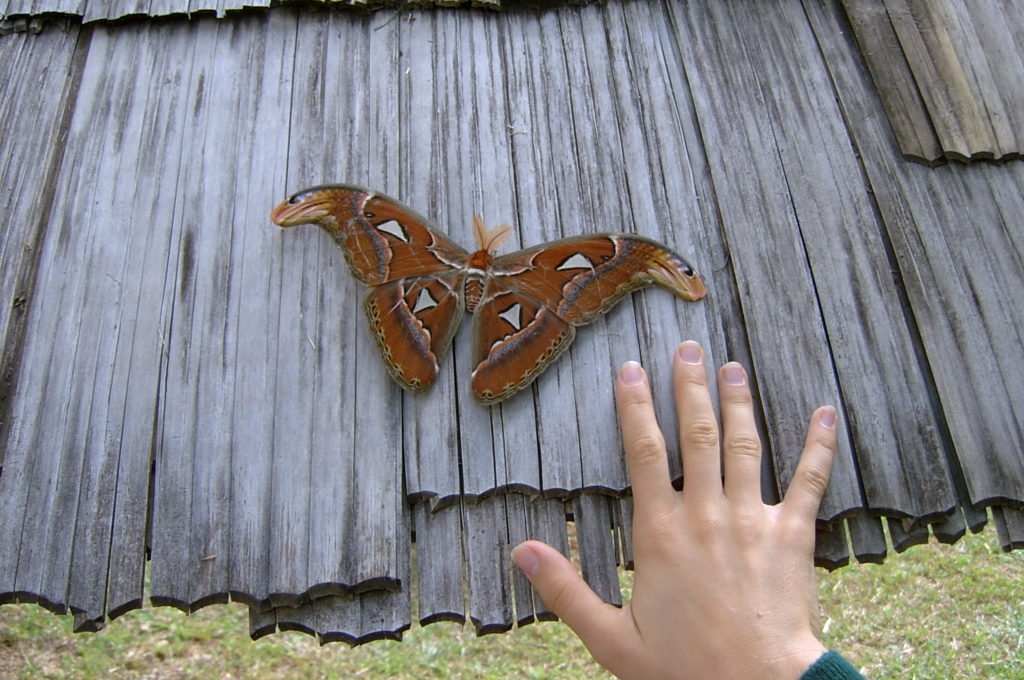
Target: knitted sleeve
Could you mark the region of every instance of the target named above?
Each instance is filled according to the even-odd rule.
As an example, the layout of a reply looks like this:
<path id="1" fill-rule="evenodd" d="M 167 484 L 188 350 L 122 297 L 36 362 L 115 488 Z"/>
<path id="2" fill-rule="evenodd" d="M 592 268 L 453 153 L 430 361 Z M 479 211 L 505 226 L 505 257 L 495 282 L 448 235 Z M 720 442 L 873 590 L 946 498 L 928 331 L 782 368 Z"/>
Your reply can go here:
<path id="1" fill-rule="evenodd" d="M 800 680 L 863 680 L 863 676 L 859 673 L 857 669 L 838 653 L 830 650 L 824 654 L 806 671 L 802 675 Z"/>

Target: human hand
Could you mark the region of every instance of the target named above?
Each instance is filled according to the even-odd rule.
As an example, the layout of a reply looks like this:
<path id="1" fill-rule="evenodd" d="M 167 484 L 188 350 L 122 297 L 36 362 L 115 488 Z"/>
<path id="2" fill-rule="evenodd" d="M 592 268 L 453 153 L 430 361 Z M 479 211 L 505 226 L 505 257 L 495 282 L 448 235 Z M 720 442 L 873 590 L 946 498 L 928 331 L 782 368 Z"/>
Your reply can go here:
<path id="1" fill-rule="evenodd" d="M 571 627 L 601 665 L 622 678 L 730 678 L 796 679 L 825 652 L 812 627 L 817 614 L 813 560 L 816 514 L 828 482 L 836 441 L 836 409 L 824 406 L 813 413 L 801 459 L 783 502 L 773 507 L 762 503 L 760 489 L 761 450 L 746 372 L 738 363 L 725 364 L 718 372 L 723 447 L 709 392 L 702 352 L 697 342 L 684 342 L 674 355 L 674 376 L 684 479 L 682 494 L 672 488 L 663 436 L 657 424 L 647 377 L 640 365 L 630 361 L 621 368 L 616 385 L 616 397 L 633 493 L 635 578 L 632 598 L 622 609 L 606 604 L 586 585 L 569 561 L 556 550 L 535 540 L 518 545 L 511 555 L 551 611 Z"/>

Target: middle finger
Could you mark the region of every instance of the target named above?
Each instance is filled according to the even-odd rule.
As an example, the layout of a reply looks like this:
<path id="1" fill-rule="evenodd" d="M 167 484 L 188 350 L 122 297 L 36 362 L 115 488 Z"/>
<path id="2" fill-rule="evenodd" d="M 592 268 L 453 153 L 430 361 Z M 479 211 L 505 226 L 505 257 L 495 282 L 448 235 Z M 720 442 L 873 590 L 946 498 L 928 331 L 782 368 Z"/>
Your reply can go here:
<path id="1" fill-rule="evenodd" d="M 697 342 L 687 341 L 678 346 L 674 359 L 675 396 L 679 422 L 681 454 L 684 479 L 684 496 L 722 496 L 721 467 L 719 450 L 719 430 L 708 387 L 708 381 L 703 352 Z"/>

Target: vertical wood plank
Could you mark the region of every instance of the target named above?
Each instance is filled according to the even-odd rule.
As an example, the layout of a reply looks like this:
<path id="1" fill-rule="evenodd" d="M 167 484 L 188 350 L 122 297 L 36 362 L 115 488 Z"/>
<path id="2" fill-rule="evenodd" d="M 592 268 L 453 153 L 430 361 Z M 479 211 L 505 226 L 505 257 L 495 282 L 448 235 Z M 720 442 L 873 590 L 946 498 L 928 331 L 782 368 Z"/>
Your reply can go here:
<path id="1" fill-rule="evenodd" d="M 109 375 L 102 369 L 116 351 L 119 273 L 125 258 L 124 223 L 105 225 L 108 206 L 93 203 L 93 188 L 118 176 L 118 153 L 132 142 L 124 140 L 125 129 L 132 124 L 127 109 L 112 115 L 113 101 L 130 100 L 131 74 L 111 74 L 101 57 L 86 67 L 83 82 L 105 77 L 109 88 L 86 102 L 68 134 L 71 152 L 63 167 L 64 178 L 51 215 L 51 237 L 43 250 L 37 287 L 38 299 L 46 304 L 27 329 L 23 376 L 20 380 L 10 450 L 15 453 L 27 446 L 35 461 L 23 482 L 31 487 L 24 502 L 22 540 L 14 589 L 37 596 L 47 606 L 63 612 L 67 602 L 77 512 L 85 478 L 86 506 L 97 499 L 92 483 L 109 471 L 111 442 L 106 441 L 104 392 L 109 389 Z M 110 514 L 98 509 L 98 517 L 83 519 L 83 544 L 98 548 L 97 561 L 104 565 L 91 575 L 88 618 L 102 618 L 108 543 L 101 538 L 109 530 Z M 130 60 L 137 50 L 133 45 L 123 53 Z"/>
<path id="2" fill-rule="evenodd" d="M 986 124 L 992 131 L 993 146 L 986 148 L 971 148 L 973 157 L 990 156 L 997 159 L 1020 156 L 1024 149 L 1024 88 L 1019 86 L 1020 74 L 1024 72 L 1024 57 L 1013 43 L 1013 38 L 1008 27 L 1020 18 L 1004 16 L 997 3 L 991 2 L 965 4 L 956 2 L 942 3 L 943 16 L 951 35 L 951 43 L 965 69 L 972 93 L 977 102 L 981 124 Z"/>
<path id="3" fill-rule="evenodd" d="M 107 309 L 116 310 L 114 354 L 97 377 L 108 382 L 102 393 L 93 395 L 93 422 L 89 429 L 104 438 L 102 455 L 90 445 L 85 463 L 92 473 L 83 475 L 69 600 L 70 606 L 99 621 L 107 610 L 112 617 L 142 605 L 145 552 L 145 539 L 156 410 L 163 346 L 169 308 L 165 295 L 173 238 L 174 191 L 160 190 L 166 177 L 177 174 L 187 93 L 183 87 L 191 65 L 192 29 L 183 25 L 157 33 L 151 26 L 112 36 L 116 49 L 109 61 L 125 65 L 133 43 L 140 45 L 136 62 L 145 82 L 132 84 L 130 96 L 114 105 L 124 107 L 129 124 L 120 134 L 125 140 L 118 158 L 119 170 L 92 191 L 99 206 L 110 206 L 108 214 L 95 214 L 111 230 L 124 229 L 123 234 L 105 233 L 102 239 L 124 243 L 125 254 L 119 270 L 109 270 L 106 277 L 119 283 L 115 289 L 94 288 L 93 294 L 104 296 Z"/>
<path id="4" fill-rule="evenodd" d="M 842 67 L 851 45 L 837 41 L 820 43 L 831 64 L 838 93 L 898 263 L 956 455 L 950 468 L 962 471 L 969 497 L 961 499 L 965 506 L 981 506 L 998 498 L 1012 496 L 1024 478 L 1024 463 L 1022 406 L 1012 385 L 1023 382 L 1024 347 L 1003 340 L 1019 334 L 1022 327 L 1015 306 L 1005 303 L 1010 290 L 1021 286 L 1019 268 L 1012 264 L 1019 256 L 1021 244 L 1005 226 L 1017 193 L 998 189 L 1024 179 L 1016 163 L 990 169 L 948 166 L 934 170 L 905 165 L 892 151 L 888 129 L 877 114 L 877 98 L 862 72 Z M 828 9 L 808 2 L 805 6 L 819 34 L 834 33 L 838 18 Z"/>
<path id="5" fill-rule="evenodd" d="M 573 513 L 583 578 L 594 592 L 606 602 L 618 606 L 622 604 L 621 592 L 618 581 L 616 543 L 612 535 L 612 517 L 609 506 L 614 500 L 600 494 L 584 494 L 573 500 Z"/>
<path id="6" fill-rule="evenodd" d="M 913 546 L 925 544 L 929 541 L 929 533 L 927 524 L 911 523 L 891 518 L 887 518 L 887 524 L 892 544 L 897 553 L 901 553 Z"/>
<path id="7" fill-rule="evenodd" d="M 18 382 L 17 367 L 22 360 L 23 339 L 31 325 L 28 310 L 33 306 L 35 273 L 42 259 L 45 235 L 55 192 L 64 145 L 46 144 L 45 140 L 59 140 L 68 131 L 81 80 L 85 50 L 75 51 L 81 32 L 77 29 L 66 32 L 51 32 L 40 36 L 18 35 L 0 39 L 0 132 L 6 151 L 0 159 L 0 184 L 3 188 L 2 208 L 9 217 L 0 235 L 0 411 L 0 601 L 8 601 L 14 588 L 18 561 L 21 550 L 26 504 L 33 484 L 34 462 L 43 454 L 31 448 L 18 447 L 10 418 L 15 409 Z M 29 76 L 45 57 L 47 68 L 37 71 L 36 79 Z"/>
<path id="8" fill-rule="evenodd" d="M 401 511 L 405 504 L 402 473 L 403 418 L 386 417 L 400 411 L 403 398 L 402 390 L 391 379 L 379 380 L 377 371 L 369 385 L 358 375 L 360 368 L 380 363 L 379 351 L 367 325 L 360 322 L 356 338 L 357 394 L 355 413 L 355 441 L 358 454 L 354 489 L 355 501 L 356 559 L 354 563 L 354 582 L 369 587 L 396 588 L 402 581 L 400 566 L 408 561 L 409 530 Z M 398 164 L 401 153 L 400 110 L 395 104 L 399 97 L 399 26 L 396 21 L 381 25 L 375 21 L 367 36 L 367 59 L 363 81 L 377 84 L 377 94 L 367 102 L 367 116 L 360 134 L 364 140 L 370 185 L 384 187 L 397 185 L 400 174 Z M 353 17 L 352 27 L 365 31 L 373 17 Z M 399 546 L 404 546 L 404 554 L 400 554 Z"/>
<path id="9" fill-rule="evenodd" d="M 1003 550 L 1007 551 L 1024 548 L 1024 511 L 1010 506 L 998 506 L 993 509 L 993 517 L 995 522 L 1000 543 Z"/>
<path id="10" fill-rule="evenodd" d="M 435 90 L 439 106 L 434 124 L 444 143 L 440 167 L 444 178 L 449 231 L 461 230 L 460 242 L 469 245 L 469 216 L 480 211 L 494 223 L 514 221 L 513 157 L 509 147 L 502 67 L 497 29 L 500 16 L 482 13 L 438 13 L 435 30 L 435 68 L 442 79 Z M 465 332 L 456 338 L 453 352 L 458 420 L 462 435 L 463 492 L 470 497 L 508 489 L 535 491 L 541 487 L 537 467 L 537 412 L 528 392 L 492 408 L 479 405 L 470 393 L 470 373 L 474 364 L 471 332 Z"/>
<path id="11" fill-rule="evenodd" d="M 63 149 L 56 141 L 66 128 L 77 92 L 85 50 L 75 48 L 81 34 L 79 28 L 63 31 L 49 31 L 39 37 L 24 34 L 5 37 L 0 43 L 0 135 L 4 140 L 5 153 L 0 158 L 0 185 L 4 188 L 2 208 L 7 216 L 0 238 L 0 366 L 4 372 L 0 378 L 0 437 L 6 432 L 6 415 L 13 383 L 13 371 L 21 341 L 31 289 L 42 243 L 43 232 Z M 81 37 L 82 45 L 87 45 L 88 37 Z M 0 466 L 3 462 L 3 453 L 0 449 Z"/>
<path id="12" fill-rule="evenodd" d="M 532 500 L 520 494 L 510 493 L 504 496 L 507 516 L 508 537 L 504 552 L 503 559 L 507 559 L 510 565 L 510 576 L 516 626 L 524 626 L 536 620 L 534 608 L 532 587 L 525 574 L 513 564 L 510 557 L 512 549 L 530 537 L 529 516 L 528 506 Z"/>
<path id="13" fill-rule="evenodd" d="M 932 533 L 940 543 L 951 544 L 958 542 L 966 533 L 967 527 L 964 515 L 959 508 L 946 518 L 939 522 L 935 522 L 930 525 Z"/>
<path id="14" fill-rule="evenodd" d="M 214 553 L 192 556 L 192 520 L 195 456 L 202 440 L 198 423 L 200 415 L 199 398 L 221 398 L 223 381 L 215 385 L 217 397 L 201 394 L 198 363 L 205 354 L 217 366 L 213 354 L 199 351 L 202 341 L 196 337 L 193 351 L 193 332 L 200 335 L 204 306 L 224 297 L 221 280 L 227 268 L 222 260 L 219 270 L 212 260 L 220 249 L 218 240 L 226 235 L 221 231 L 196 229 L 206 220 L 197 213 L 200 205 L 210 205 L 215 212 L 223 202 L 221 195 L 205 195 L 195 167 L 201 167 L 213 93 L 213 66 L 218 29 L 217 23 L 201 22 L 196 30 L 193 63 L 186 86 L 189 98 L 184 125 L 186 133 L 181 145 L 184 152 L 178 169 L 176 186 L 189 187 L 191 191 L 180 190 L 175 193 L 175 235 L 168 286 L 171 290 L 171 324 L 164 339 L 166 356 L 158 420 L 159 437 L 155 457 L 155 478 L 151 549 L 151 599 L 153 603 L 187 609 L 192 602 L 190 580 L 199 559 Z M 214 164 L 219 157 L 214 154 L 207 157 L 207 165 Z M 196 266 L 203 252 L 206 271 Z M 218 296 L 209 291 L 210 286 L 222 293 Z M 227 557 L 221 550 L 216 558 L 223 560 Z M 184 210 L 191 212 L 189 221 L 184 218 Z M 197 299 L 200 313 L 196 319 Z"/>
<path id="15" fill-rule="evenodd" d="M 684 15 L 675 19 L 692 92 L 704 95 L 695 100 L 705 144 L 719 152 L 709 158 L 717 189 L 732 198 L 720 206 L 741 297 L 773 451 L 783 453 L 774 459 L 780 487 L 787 488 L 797 461 L 790 452 L 801 451 L 808 414 L 819 404 L 842 404 L 818 300 L 794 208 L 765 105 L 758 92 L 753 66 L 745 52 L 738 22 L 720 6 L 688 5 Z M 841 433 L 830 486 L 819 515 L 826 520 L 862 506 L 848 437 Z M 750 164 L 726 163 L 726 159 L 749 157 Z M 708 79 L 707 73 L 723 73 L 723 79 Z M 749 149 L 768 150 L 750 155 Z"/>
<path id="16" fill-rule="evenodd" d="M 539 499 L 527 505 L 527 518 L 529 530 L 529 538 L 542 541 L 551 546 L 563 554 L 566 558 L 570 558 L 570 550 L 566 519 L 566 511 L 562 499 Z M 547 607 L 538 594 L 534 590 L 533 597 L 535 619 L 539 621 L 550 621 L 558 619 Z"/>
<path id="17" fill-rule="evenodd" d="M 929 163 L 939 161 L 943 155 L 942 147 L 934 129 L 925 103 L 885 6 L 873 0 L 841 0 L 861 48 L 860 52 L 868 67 L 891 125 L 904 156 Z M 836 38 L 838 34 L 831 34 L 831 38 Z"/>
<path id="18" fill-rule="evenodd" d="M 287 120 L 291 101 L 276 92 L 290 90 L 295 50 L 295 16 L 288 11 L 250 19 L 244 23 L 255 34 L 252 39 L 237 47 L 239 59 L 248 64 L 244 71 L 252 74 L 247 88 L 240 92 L 238 141 L 244 151 L 236 167 L 232 238 L 236 243 L 233 250 L 230 322 L 237 327 L 235 346 L 227 348 L 235 397 L 230 415 L 232 426 L 232 463 L 229 493 L 230 528 L 227 537 L 227 590 L 236 601 L 263 602 L 268 594 L 268 555 L 270 551 L 269 502 L 271 487 L 276 380 L 274 371 L 279 350 L 277 329 L 280 306 L 292 304 L 281 300 L 283 235 L 267 219 L 267 210 L 286 185 L 288 136 L 278 132 Z"/>
<path id="19" fill-rule="evenodd" d="M 509 631 L 513 624 L 512 596 L 509 579 L 510 568 L 504 498 L 498 496 L 483 499 L 477 502 L 463 504 L 463 528 L 466 544 L 466 555 L 468 571 L 469 615 L 478 635 Z"/>
<path id="20" fill-rule="evenodd" d="M 316 303 L 304 312 L 315 317 L 315 325 L 306 339 L 315 359 L 312 408 L 310 500 L 311 504 L 308 568 L 311 596 L 319 598 L 329 594 L 340 594 L 353 585 L 356 535 L 354 525 L 355 476 L 361 458 L 355 434 L 356 390 L 359 373 L 356 349 L 362 290 L 350 274 L 339 249 L 326 235 L 308 227 L 301 232 L 282 232 L 280 239 L 300 239 L 303 250 L 316 254 Z M 342 167 L 366 161 L 357 151 L 350 159 L 346 155 L 364 120 L 358 109 L 348 116 L 341 98 L 327 93 L 350 92 L 354 82 L 362 77 L 361 65 L 366 61 L 366 45 L 355 25 L 341 16 L 297 17 L 298 33 L 294 70 L 289 137 L 288 186 L 280 198 L 311 184 L 344 179 Z M 354 68 L 345 68 L 351 58 Z M 280 379 L 293 380 L 285 374 Z M 388 455 L 384 450 L 374 455 Z"/>
<path id="21" fill-rule="evenodd" d="M 807 255 L 843 397 L 863 489 L 870 509 L 910 517 L 946 515 L 955 505 L 955 497 L 937 420 L 928 399 L 933 387 L 922 372 L 918 346 L 907 318 L 911 313 L 898 291 L 900 281 L 894 277 L 883 230 L 851 145 L 841 110 L 836 104 L 831 81 L 799 2 L 787 2 L 754 14 L 737 12 L 737 24 L 743 27 L 753 59 L 762 65 L 757 76 L 780 142 L 780 158 Z M 800 139 L 818 140 L 814 152 L 798 143 Z"/>
<path id="22" fill-rule="evenodd" d="M 416 549 L 418 573 L 418 614 L 420 625 L 426 625 L 438 621 L 453 621 L 464 624 L 466 618 L 466 606 L 463 593 L 463 576 L 466 566 L 461 521 L 462 509 L 458 506 L 447 506 L 431 512 L 426 503 L 418 503 L 413 508 L 413 519 L 416 536 Z"/>
<path id="23" fill-rule="evenodd" d="M 862 513 L 858 513 L 847 518 L 847 525 L 854 555 L 859 562 L 882 563 L 887 555 L 887 546 L 881 519 Z"/>
<path id="24" fill-rule="evenodd" d="M 422 149 L 399 155 L 400 178 L 397 197 L 431 219 L 444 219 L 437 226 L 458 242 L 468 247 L 468 233 L 461 226 L 464 216 L 456 220 L 454 225 L 447 224 L 446 178 L 440 167 L 444 154 L 441 140 L 446 133 L 436 115 L 439 104 L 435 103 L 446 87 L 442 74 L 434 68 L 434 56 L 437 12 L 416 12 L 400 20 L 401 44 L 399 105 L 402 119 L 400 144 L 407 149 Z M 458 502 L 460 491 L 459 458 L 479 449 L 491 450 L 489 432 L 477 431 L 475 437 L 466 437 L 458 418 L 455 397 L 455 353 L 451 352 L 440 360 L 440 374 L 425 398 L 403 396 L 406 428 L 403 442 L 407 490 L 412 501 L 430 497 L 440 506 Z"/>
<path id="25" fill-rule="evenodd" d="M 709 372 L 731 359 L 746 359 L 745 337 L 735 341 L 735 357 L 730 355 L 722 326 L 742 327 L 742 318 L 732 311 L 739 306 L 732 280 L 715 274 L 729 271 L 708 164 L 682 60 L 668 12 L 653 10 L 647 3 L 606 7 L 606 21 L 612 28 L 612 85 L 620 111 L 618 123 L 630 206 L 636 231 L 664 242 L 690 261 L 703 277 L 710 294 L 697 304 L 680 301 L 654 289 L 634 298 L 643 357 L 656 398 L 656 411 L 669 448 L 670 471 L 675 479 L 681 476 L 671 360 L 680 340 L 695 339 L 703 346 Z M 717 384 L 710 379 L 711 398 L 717 409 Z"/>
<path id="26" fill-rule="evenodd" d="M 842 519 L 826 524 L 819 524 L 816 533 L 814 560 L 815 565 L 830 570 L 830 571 L 849 564 L 849 547 L 846 522 Z"/>
<path id="27" fill-rule="evenodd" d="M 972 157 L 971 149 L 993 149 L 995 144 L 991 128 L 981 115 L 963 66 L 956 54 L 944 18 L 946 1 L 898 0 L 885 0 L 885 5 L 924 101 L 946 157 L 966 160 Z"/>
<path id="28" fill-rule="evenodd" d="M 557 14 L 548 12 L 540 15 L 518 14 L 502 15 L 503 58 L 495 60 L 506 64 L 507 136 L 511 142 L 519 242 L 515 247 L 522 248 L 580 232 L 578 214 L 580 203 L 574 139 L 561 121 L 573 121 L 574 117 L 570 100 L 577 94 L 587 97 L 568 77 L 563 44 Z M 527 395 L 501 406 L 506 431 L 519 432 L 532 419 L 539 449 L 538 487 L 550 496 L 563 496 L 581 487 L 582 478 L 576 406 L 579 401 L 574 391 L 573 348 L 567 355 L 550 366 L 531 388 L 536 409 L 518 424 L 508 422 L 508 414 L 532 410 L 523 407 Z M 507 457 L 527 454 L 529 449 L 525 447 L 522 453 L 506 452 Z M 577 337 L 595 330 L 579 329 Z M 588 395 L 594 399 L 599 403 L 600 395 Z"/>

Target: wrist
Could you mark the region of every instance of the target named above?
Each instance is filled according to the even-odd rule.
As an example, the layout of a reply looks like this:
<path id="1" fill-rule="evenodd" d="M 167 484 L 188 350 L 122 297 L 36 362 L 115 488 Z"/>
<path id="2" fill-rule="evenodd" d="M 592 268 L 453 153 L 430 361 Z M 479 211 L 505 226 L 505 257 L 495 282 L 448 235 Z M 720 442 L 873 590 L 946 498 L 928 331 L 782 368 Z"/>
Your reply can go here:
<path id="1" fill-rule="evenodd" d="M 756 677 L 771 680 L 797 680 L 828 651 L 823 644 L 811 634 L 795 639 L 790 639 L 774 647 L 769 651 L 750 661 L 754 667 L 742 669 L 732 677 L 736 679 Z"/>

